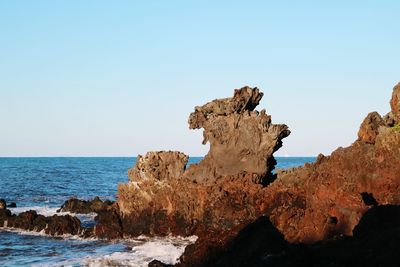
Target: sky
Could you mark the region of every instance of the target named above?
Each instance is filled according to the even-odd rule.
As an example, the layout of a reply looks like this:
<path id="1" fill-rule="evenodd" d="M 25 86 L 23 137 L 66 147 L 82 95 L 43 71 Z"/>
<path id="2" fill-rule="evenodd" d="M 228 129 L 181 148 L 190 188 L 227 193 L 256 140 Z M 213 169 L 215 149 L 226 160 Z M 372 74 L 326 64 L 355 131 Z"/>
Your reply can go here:
<path id="1" fill-rule="evenodd" d="M 154 150 L 180 150 L 192 156 L 201 156 L 207 153 L 209 147 L 202 145 L 202 130 L 188 130 L 187 118 L 194 108 L 216 98 L 232 96 L 234 89 L 247 85 L 259 87 L 265 94 L 258 109 L 266 109 L 274 123 L 286 123 L 292 133 L 284 142 L 276 156 L 314 156 L 320 153 L 327 155 L 340 146 L 348 146 L 356 139 L 359 125 L 369 112 L 376 111 L 383 115 L 390 111 L 389 102 L 393 86 L 400 81 L 400 42 L 399 1 L 206 1 L 111 1 L 91 0 L 47 1 L 5 1 L 0 1 L 0 156 L 134 156 Z"/>

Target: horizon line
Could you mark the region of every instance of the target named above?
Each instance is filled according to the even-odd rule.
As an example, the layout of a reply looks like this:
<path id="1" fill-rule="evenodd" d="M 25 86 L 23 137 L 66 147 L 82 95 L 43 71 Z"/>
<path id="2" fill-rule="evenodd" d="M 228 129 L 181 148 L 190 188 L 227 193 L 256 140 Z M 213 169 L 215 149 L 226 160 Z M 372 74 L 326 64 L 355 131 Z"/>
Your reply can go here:
<path id="1" fill-rule="evenodd" d="M 47 155 L 45 156 L 0 156 L 0 160 L 2 158 L 135 158 L 139 155 L 134 156 L 126 155 L 76 155 Z M 273 157 L 282 158 L 315 158 L 318 156 L 314 155 L 277 155 Z M 205 157 L 205 155 L 201 156 L 197 155 L 193 156 L 189 155 L 189 158 L 196 158 Z"/>

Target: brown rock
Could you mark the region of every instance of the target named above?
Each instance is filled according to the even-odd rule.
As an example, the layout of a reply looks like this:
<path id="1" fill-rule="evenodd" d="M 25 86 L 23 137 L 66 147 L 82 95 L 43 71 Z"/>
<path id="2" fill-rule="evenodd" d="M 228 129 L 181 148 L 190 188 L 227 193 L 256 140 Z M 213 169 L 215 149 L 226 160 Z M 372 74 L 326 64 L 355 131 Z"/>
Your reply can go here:
<path id="1" fill-rule="evenodd" d="M 378 134 L 379 127 L 384 125 L 384 122 L 381 116 L 376 112 L 372 112 L 366 117 L 360 127 L 360 129 L 358 133 L 358 140 L 362 141 L 366 143 L 373 144 L 375 143 L 375 140 Z"/>
<path id="2" fill-rule="evenodd" d="M 189 157 L 183 153 L 179 152 L 165 151 L 159 152 L 148 152 L 144 157 L 140 155 L 137 158 L 137 162 L 133 168 L 129 170 L 128 174 L 131 181 L 156 180 L 164 180 L 175 179 L 181 176 L 185 170 L 186 165 Z"/>
<path id="3" fill-rule="evenodd" d="M 74 213 L 85 214 L 93 212 L 97 213 L 105 210 L 110 209 L 113 204 L 113 202 L 106 200 L 107 201 L 102 201 L 99 197 L 95 197 L 94 199 L 89 201 L 77 199 L 78 198 L 72 198 L 64 202 L 64 203 L 61 207 L 57 212 L 70 212 Z"/>
<path id="4" fill-rule="evenodd" d="M 230 98 L 215 100 L 200 107 L 196 107 L 195 112 L 190 115 L 189 122 L 190 128 L 204 128 L 205 142 L 210 141 L 210 153 L 198 164 L 191 165 L 185 172 L 185 167 L 188 157 L 180 152 L 150 152 L 144 157 L 139 157 L 136 166 L 129 171 L 130 183 L 118 185 L 118 203 L 121 213 L 122 228 L 125 234 L 134 236 L 142 234 L 153 235 L 166 235 L 172 233 L 182 235 L 189 235 L 195 233 L 201 235 L 207 235 L 212 230 L 225 232 L 256 219 L 261 213 L 264 206 L 260 204 L 260 200 L 257 193 L 263 189 L 265 182 L 272 180 L 273 176 L 271 172 L 276 162 L 272 155 L 282 144 L 281 140 L 290 133 L 286 125 L 272 125 L 271 118 L 264 111 L 260 113 L 254 110 L 261 99 L 262 95 L 257 88 L 245 87 L 234 92 L 234 96 Z"/>
<path id="5" fill-rule="evenodd" d="M 350 235 L 362 216 L 372 205 L 383 204 L 400 204 L 400 133 L 384 125 L 377 113 L 370 113 L 361 126 L 358 141 L 346 148 L 339 148 L 328 157 L 320 157 L 314 164 L 307 164 L 303 167 L 278 172 L 278 179 L 267 188 L 265 202 L 268 207 L 267 212 L 272 222 L 285 236 L 290 242 L 301 242 L 310 243 L 328 238 L 335 235 L 342 234 Z"/>
<path id="6" fill-rule="evenodd" d="M 4 199 L 0 199 L 0 210 L 2 210 L 6 209 L 7 205 L 6 206 L 6 201 Z"/>
<path id="7" fill-rule="evenodd" d="M 155 152 L 145 159 L 141 159 L 130 173 L 130 183 L 119 185 L 118 194 L 122 231 L 127 235 L 166 235 L 171 233 L 182 235 L 196 234 L 200 238 L 195 244 L 189 247 L 186 254 L 194 257 L 182 259 L 185 266 L 191 266 L 191 261 L 213 253 L 218 254 L 229 246 L 232 239 L 247 225 L 264 214 L 268 215 L 272 223 L 284 236 L 287 241 L 294 242 L 312 243 L 341 235 L 352 235 L 354 228 L 368 209 L 379 204 L 400 204 L 400 131 L 393 130 L 390 120 L 399 114 L 392 108 L 398 104 L 393 96 L 391 114 L 382 119 L 378 113 L 370 113 L 360 127 L 359 139 L 348 148 L 339 148 L 327 157 L 320 155 L 315 163 L 284 171 L 278 171 L 277 178 L 274 182 L 266 186 L 274 177 L 271 172 L 275 164 L 273 154 L 282 144 L 281 140 L 289 134 L 286 125 L 273 125 L 269 116 L 262 112 L 253 111 L 263 95 L 258 90 L 246 87 L 236 91 L 234 97 L 213 101 L 195 109 L 189 119 L 190 128 L 204 128 L 204 143 L 210 141 L 210 151 L 200 163 L 191 165 L 185 172 L 186 156 L 170 152 Z M 312 250 L 307 252 L 314 256 Z"/>
<path id="8" fill-rule="evenodd" d="M 399 83 L 394 87 L 393 91 L 392 98 L 390 102 L 391 107 L 391 111 L 397 123 L 399 123 L 400 121 L 400 83 Z"/>
<path id="9" fill-rule="evenodd" d="M 227 175 L 234 175 L 245 172 L 256 175 L 258 182 L 268 182 L 273 179 L 270 175 L 276 163 L 272 156 L 274 152 L 280 148 L 282 144 L 281 140 L 291 134 L 286 125 L 276 125 L 272 124 L 271 116 L 267 115 L 264 109 L 260 112 L 253 110 L 259 103 L 263 95 L 258 88 L 243 87 L 245 88 L 235 90 L 233 98 L 220 99 L 210 102 L 201 107 L 196 107 L 194 112 L 189 116 L 189 125 L 191 129 L 197 129 L 204 128 L 204 136 L 203 145 L 210 141 L 210 151 L 200 163 L 191 165 L 185 173 L 185 177 L 200 182 L 213 181 Z"/>

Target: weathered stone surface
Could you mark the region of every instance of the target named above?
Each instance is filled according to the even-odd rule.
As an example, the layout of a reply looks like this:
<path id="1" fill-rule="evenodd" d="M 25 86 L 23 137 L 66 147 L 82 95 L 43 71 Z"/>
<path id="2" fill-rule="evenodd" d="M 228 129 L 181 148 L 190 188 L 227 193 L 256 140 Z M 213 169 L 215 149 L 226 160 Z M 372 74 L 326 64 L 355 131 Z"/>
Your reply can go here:
<path id="1" fill-rule="evenodd" d="M 328 238 L 335 235 L 342 234 L 350 235 L 364 213 L 374 204 L 400 204 L 400 132 L 385 124 L 378 113 L 374 112 L 369 114 L 362 124 L 359 133 L 359 139 L 349 147 L 336 149 L 329 157 L 319 156 L 316 162 L 312 164 L 307 164 L 303 167 L 278 172 L 278 179 L 267 188 L 264 200 L 268 207 L 266 211 L 274 225 L 284 234 L 286 239 L 292 242 L 303 242 L 310 243 Z M 397 102 L 392 99 L 391 103 Z"/>
<path id="2" fill-rule="evenodd" d="M 276 125 L 272 124 L 271 116 L 267 115 L 264 109 L 260 112 L 254 110 L 259 103 L 263 95 L 258 88 L 245 87 L 234 92 L 234 96 L 230 98 L 215 100 L 200 107 L 196 107 L 194 112 L 189 116 L 189 125 L 191 129 L 197 129 L 204 128 L 204 136 L 203 145 L 210 141 L 210 151 L 200 163 L 191 165 L 185 173 L 185 177 L 187 177 L 198 182 L 213 181 L 227 175 L 234 175 L 245 172 L 253 174 L 257 176 L 258 182 L 268 182 L 272 180 L 270 175 L 276 163 L 272 156 L 274 152 L 280 148 L 282 144 L 281 140 L 291 134 L 286 125 Z"/>
<path id="3" fill-rule="evenodd" d="M 265 187 L 274 165 L 273 152 L 281 146 L 281 140 L 289 134 L 286 125 L 273 125 L 269 116 L 262 112 L 253 111 L 263 95 L 258 90 L 246 87 L 234 92 L 234 97 L 213 101 L 195 109 L 189 119 L 190 128 L 204 128 L 204 143 L 210 142 L 210 151 L 201 163 L 192 165 L 184 172 L 185 161 L 179 160 L 178 176 L 171 175 L 156 152 L 147 160 L 140 162 L 130 174 L 131 182 L 119 186 L 119 198 L 118 203 L 121 208 L 121 220 L 124 233 L 130 235 L 148 234 L 153 235 L 165 235 L 170 233 L 182 235 L 197 234 L 199 238 L 189 254 L 198 258 L 205 253 L 218 253 L 221 249 L 226 248 L 234 236 L 249 223 L 257 219 L 263 214 L 267 214 L 273 224 L 284 236 L 287 241 L 311 243 L 340 235 L 351 235 L 354 228 L 368 209 L 379 204 L 400 204 L 400 131 L 395 130 L 396 117 L 396 87 L 393 94 L 392 110 L 383 120 L 377 112 L 369 114 L 360 127 L 358 140 L 349 147 L 336 149 L 329 157 L 320 155 L 315 163 L 292 169 L 278 172 L 276 181 Z M 186 158 L 186 156 L 178 157 L 170 151 L 166 158 Z M 187 258 L 182 261 L 189 266 Z"/>
<path id="4" fill-rule="evenodd" d="M 183 153 L 179 152 L 165 151 L 159 152 L 148 152 L 144 157 L 140 155 L 137 158 L 137 162 L 133 168 L 129 170 L 128 175 L 131 181 L 135 182 L 146 180 L 166 180 L 175 179 L 181 176 L 185 170 L 186 165 L 189 157 Z"/>
<path id="5" fill-rule="evenodd" d="M 10 210 L 4 209 L 6 210 L 0 210 L 0 228 L 4 227 L 20 229 L 28 231 L 32 231 L 39 232 L 44 231 L 47 235 L 58 236 L 67 234 L 72 235 L 77 235 L 81 234 L 83 230 L 80 223 L 79 219 L 76 218 L 69 215 L 61 216 L 55 215 L 50 217 L 46 217 L 42 215 L 38 215 L 35 211 L 31 210 L 29 211 L 23 212 L 17 215 L 11 214 Z"/>
<path id="6" fill-rule="evenodd" d="M 77 199 L 78 198 L 72 198 L 64 202 L 64 203 L 61 207 L 57 212 L 69 212 L 83 214 L 94 212 L 96 213 L 105 210 L 110 209 L 111 207 L 114 203 L 108 200 L 104 201 L 102 201 L 99 197 L 95 197 L 94 199 L 89 201 Z"/>
<path id="7" fill-rule="evenodd" d="M 372 112 L 367 116 L 361 125 L 360 129 L 358 133 L 358 140 L 362 141 L 366 143 L 373 144 L 375 143 L 375 140 L 379 132 L 379 127 L 383 126 L 385 124 L 381 116 L 376 112 Z"/>
<path id="8" fill-rule="evenodd" d="M 183 266 L 212 267 L 222 266 L 239 267 L 243 266 L 254 267 L 264 266 L 273 267 L 329 266 L 342 267 L 349 266 L 362 267 L 369 266 L 373 267 L 378 266 L 398 266 L 400 255 L 398 251 L 398 241 L 400 237 L 400 206 L 378 206 L 368 210 L 354 230 L 354 237 L 342 236 L 309 245 L 303 244 L 291 244 L 284 240 L 283 236 L 274 228 L 266 217 L 262 217 L 247 226 L 228 242 L 223 247 L 214 240 L 201 242 L 197 247 L 208 246 L 201 254 L 196 254 L 200 250 L 194 245 L 188 246 L 181 258 L 181 263 L 175 266 Z"/>
<path id="9" fill-rule="evenodd" d="M 4 199 L 0 199 L 0 210 L 2 210 L 6 209 L 6 205 L 7 207 L 6 202 Z"/>
<path id="10" fill-rule="evenodd" d="M 400 83 L 394 87 L 391 101 L 390 102 L 391 107 L 391 111 L 397 123 L 399 123 L 400 121 Z"/>
<path id="11" fill-rule="evenodd" d="M 286 125 L 272 125 L 271 118 L 264 111 L 260 113 L 254 110 L 261 99 L 262 95 L 257 88 L 245 87 L 235 91 L 233 97 L 210 102 L 201 107 L 196 107 L 195 112 L 190 115 L 189 122 L 190 128 L 204 128 L 204 143 L 210 140 L 210 153 L 198 164 L 194 164 L 185 170 L 188 157 L 182 153 L 174 152 L 150 152 L 144 157 L 139 157 L 136 166 L 129 171 L 130 183 L 119 185 L 118 194 L 118 203 L 121 213 L 121 220 L 124 233 L 128 235 L 166 235 L 170 233 L 182 235 L 198 234 L 203 236 L 213 229 L 217 231 L 226 231 L 249 222 L 257 218 L 262 212 L 262 206 L 256 192 L 262 190 L 265 182 L 273 177 L 271 172 L 276 162 L 272 155 L 282 144 L 281 140 L 290 133 Z"/>

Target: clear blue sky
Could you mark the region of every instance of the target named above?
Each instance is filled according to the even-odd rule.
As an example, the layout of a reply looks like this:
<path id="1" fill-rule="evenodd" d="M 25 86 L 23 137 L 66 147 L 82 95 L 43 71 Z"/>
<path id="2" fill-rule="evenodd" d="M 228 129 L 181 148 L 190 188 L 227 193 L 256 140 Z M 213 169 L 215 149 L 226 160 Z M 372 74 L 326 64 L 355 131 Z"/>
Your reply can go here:
<path id="1" fill-rule="evenodd" d="M 151 150 L 180 150 L 191 155 L 204 155 L 209 147 L 201 145 L 202 133 L 187 129 L 187 118 L 193 108 L 215 98 L 231 96 L 234 89 L 245 85 L 258 86 L 266 93 L 260 107 L 266 108 L 275 123 L 287 123 L 293 134 L 284 141 L 284 146 L 276 155 L 315 155 L 320 152 L 328 154 L 338 146 L 346 146 L 355 140 L 359 125 L 368 112 L 375 110 L 383 114 L 390 110 L 388 103 L 393 87 L 400 79 L 400 1 L 128 1 L 39 1 L 0 1 L 0 156 L 119 156 L 131 156 Z"/>

